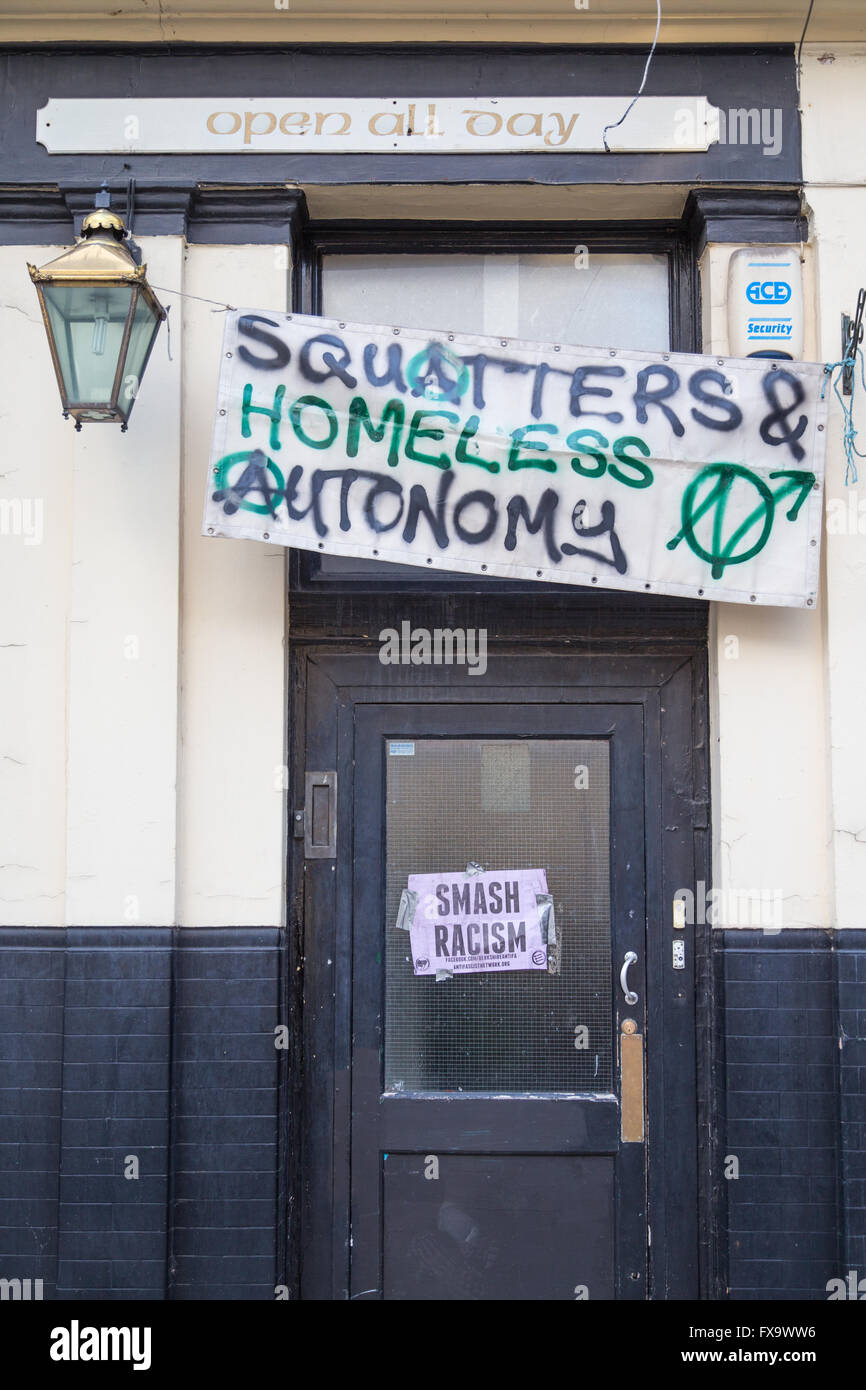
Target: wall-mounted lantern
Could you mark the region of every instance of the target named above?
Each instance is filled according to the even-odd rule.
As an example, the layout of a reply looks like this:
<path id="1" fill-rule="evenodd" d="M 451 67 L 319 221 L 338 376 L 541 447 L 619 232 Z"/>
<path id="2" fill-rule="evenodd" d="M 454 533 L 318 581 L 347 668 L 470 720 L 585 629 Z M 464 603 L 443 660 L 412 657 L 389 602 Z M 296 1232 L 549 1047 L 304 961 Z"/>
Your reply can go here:
<path id="1" fill-rule="evenodd" d="M 146 281 L 146 266 L 137 266 L 123 241 L 126 232 L 122 219 L 107 208 L 97 208 L 83 219 L 81 239 L 70 249 L 40 269 L 27 265 L 36 287 L 66 417 L 73 416 L 79 431 L 83 422 L 119 422 L 125 430 L 159 326 L 166 313 Z"/>

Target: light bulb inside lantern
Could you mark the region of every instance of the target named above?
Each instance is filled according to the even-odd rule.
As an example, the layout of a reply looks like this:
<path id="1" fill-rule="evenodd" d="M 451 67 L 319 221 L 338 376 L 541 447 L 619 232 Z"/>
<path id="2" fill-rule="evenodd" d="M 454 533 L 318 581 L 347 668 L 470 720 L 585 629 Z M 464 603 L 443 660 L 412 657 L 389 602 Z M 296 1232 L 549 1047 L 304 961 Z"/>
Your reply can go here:
<path id="1" fill-rule="evenodd" d="M 91 350 L 94 355 L 103 356 L 105 351 L 108 317 L 108 309 L 107 302 L 103 299 L 96 302 L 92 329 Z"/>

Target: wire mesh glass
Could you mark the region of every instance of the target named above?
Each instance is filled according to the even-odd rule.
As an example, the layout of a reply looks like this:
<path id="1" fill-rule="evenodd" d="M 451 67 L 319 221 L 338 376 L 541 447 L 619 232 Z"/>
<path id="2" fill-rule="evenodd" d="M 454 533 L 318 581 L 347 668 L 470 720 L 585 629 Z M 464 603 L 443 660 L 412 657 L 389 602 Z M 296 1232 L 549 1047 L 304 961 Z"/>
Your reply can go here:
<path id="1" fill-rule="evenodd" d="M 564 1092 L 612 1090 L 609 793 L 609 747 L 603 739 L 425 739 L 386 744 L 387 796 L 385 1084 L 388 1091 Z M 466 973 L 442 982 L 414 974 L 408 933 L 395 927 L 400 897 L 411 873 L 464 873 L 470 860 L 489 870 L 545 869 L 555 908 L 561 970 L 556 974 L 539 970 Z"/>

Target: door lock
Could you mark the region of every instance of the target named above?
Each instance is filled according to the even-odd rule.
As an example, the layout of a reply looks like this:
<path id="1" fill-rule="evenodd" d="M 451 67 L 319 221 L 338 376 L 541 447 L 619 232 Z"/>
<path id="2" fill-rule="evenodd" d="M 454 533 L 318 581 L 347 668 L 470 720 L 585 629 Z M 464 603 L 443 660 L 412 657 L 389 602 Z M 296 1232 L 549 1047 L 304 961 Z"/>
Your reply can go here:
<path id="1" fill-rule="evenodd" d="M 643 1035 L 636 1031 L 636 1022 L 632 1019 L 624 1019 L 621 1024 L 620 1043 L 621 1125 L 621 1142 L 626 1143 L 643 1143 L 645 1136 L 645 1123 Z"/>

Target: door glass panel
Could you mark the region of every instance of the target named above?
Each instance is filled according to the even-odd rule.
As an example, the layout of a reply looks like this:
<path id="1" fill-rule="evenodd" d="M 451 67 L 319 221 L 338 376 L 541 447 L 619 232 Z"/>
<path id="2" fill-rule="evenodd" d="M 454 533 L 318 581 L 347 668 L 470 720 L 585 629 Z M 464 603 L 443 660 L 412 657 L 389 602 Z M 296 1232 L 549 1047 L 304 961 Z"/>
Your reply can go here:
<path id="1" fill-rule="evenodd" d="M 665 255 L 637 254 L 592 254 L 400 255 L 327 255 L 322 279 L 324 315 L 351 321 L 500 336 L 566 344 L 666 351 L 670 346 L 668 260 Z"/>
<path id="2" fill-rule="evenodd" d="M 609 745 L 601 739 L 420 739 L 386 743 L 386 965 L 385 1086 L 389 1092 L 608 1092 L 612 1091 L 611 1004 Z M 401 895 L 411 874 L 464 874 L 470 861 L 488 870 L 544 870 L 555 908 L 560 971 L 510 970 L 457 974 L 446 980 L 415 974 L 408 933 L 396 926 Z"/>

